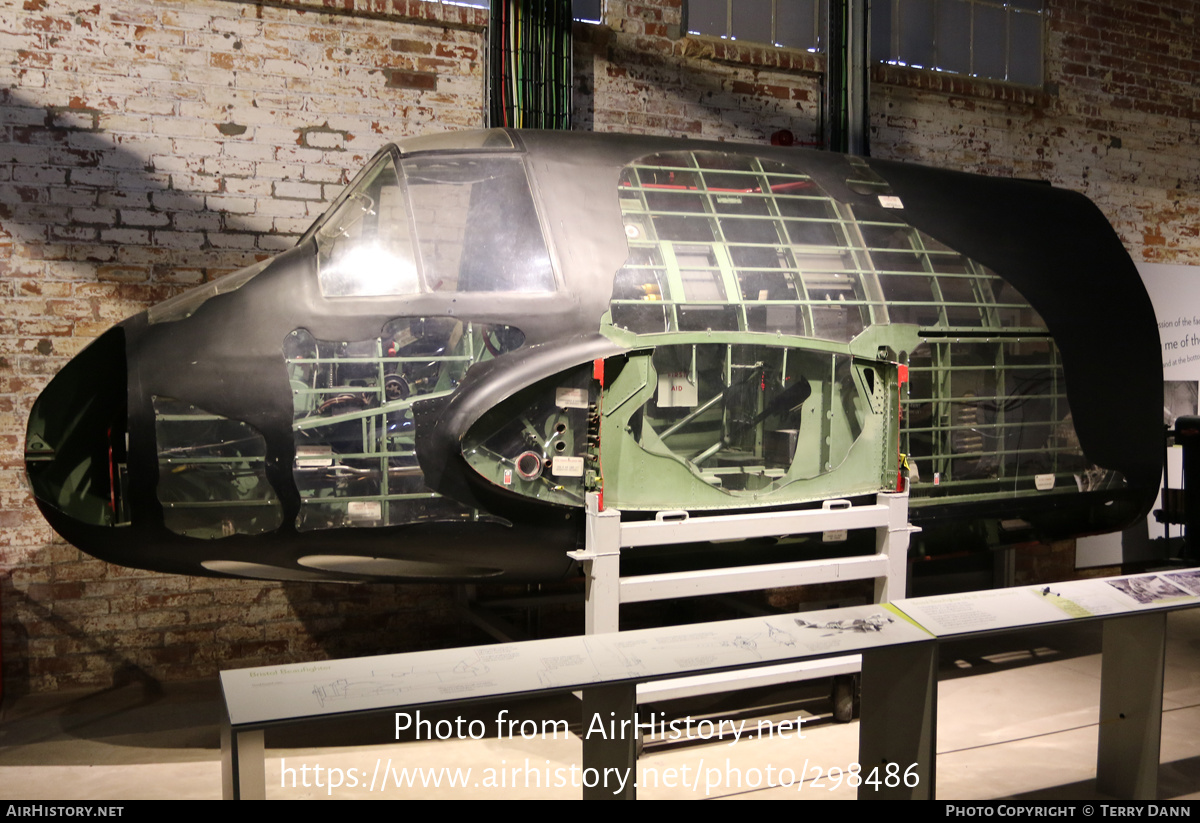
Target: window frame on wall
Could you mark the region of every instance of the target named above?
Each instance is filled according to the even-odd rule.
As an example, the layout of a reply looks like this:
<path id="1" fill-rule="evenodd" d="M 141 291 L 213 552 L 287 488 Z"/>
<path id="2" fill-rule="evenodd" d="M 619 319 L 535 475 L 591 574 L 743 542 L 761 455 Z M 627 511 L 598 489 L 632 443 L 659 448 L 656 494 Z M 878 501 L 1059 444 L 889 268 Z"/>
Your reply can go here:
<path id="1" fill-rule="evenodd" d="M 824 51 L 822 36 L 825 0 L 737 0 L 685 0 L 683 28 L 689 34 L 762 44 L 811 52 Z M 788 23 L 781 20 L 783 10 L 792 9 L 798 6 L 803 6 L 796 19 L 808 18 L 803 31 L 784 33 Z"/>
<path id="2" fill-rule="evenodd" d="M 595 23 L 601 22 L 602 14 L 602 0 L 572 0 L 572 11 L 573 19 L 580 22 Z M 440 0 L 445 4 L 466 6 L 486 10 L 490 10 L 490 0 Z"/>
<path id="3" fill-rule="evenodd" d="M 1044 75 L 1044 38 L 1045 4 L 1039 0 L 877 0 L 871 10 L 871 61 L 880 63 L 1036 87 L 1042 86 Z M 1004 32 L 1002 45 L 986 35 L 998 28 Z M 957 29 L 960 39 L 951 39 L 950 28 Z M 965 45 L 960 38 L 964 27 L 967 33 Z"/>

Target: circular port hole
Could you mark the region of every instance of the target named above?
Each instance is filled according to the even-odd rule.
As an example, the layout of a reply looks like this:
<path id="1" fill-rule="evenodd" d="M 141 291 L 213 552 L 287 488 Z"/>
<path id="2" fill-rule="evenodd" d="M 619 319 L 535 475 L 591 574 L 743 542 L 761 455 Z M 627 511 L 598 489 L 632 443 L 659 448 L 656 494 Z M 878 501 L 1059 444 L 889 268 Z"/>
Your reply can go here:
<path id="1" fill-rule="evenodd" d="M 536 480 L 541 476 L 542 470 L 542 460 L 540 455 L 532 451 L 525 451 L 516 458 L 515 465 L 517 472 L 522 479 L 529 481 Z"/>
<path id="2" fill-rule="evenodd" d="M 557 452 L 564 452 L 566 449 L 566 445 L 565 441 L 561 441 L 556 442 L 554 447 Z"/>

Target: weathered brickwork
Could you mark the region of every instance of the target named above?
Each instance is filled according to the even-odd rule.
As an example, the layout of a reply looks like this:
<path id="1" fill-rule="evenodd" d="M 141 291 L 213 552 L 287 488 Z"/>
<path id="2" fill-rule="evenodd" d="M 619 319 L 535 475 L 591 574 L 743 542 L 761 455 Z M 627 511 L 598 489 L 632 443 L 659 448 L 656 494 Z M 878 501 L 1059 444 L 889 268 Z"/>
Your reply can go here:
<path id="1" fill-rule="evenodd" d="M 665 134 L 710 139 L 768 142 L 771 134 L 783 128 L 792 131 L 798 141 L 811 142 L 819 138 L 820 79 L 817 70 L 824 64 L 813 54 L 730 43 L 708 38 L 679 37 L 682 0 L 659 0 L 655 2 L 609 0 L 604 27 L 577 26 L 576 53 L 576 127 L 607 132 Z"/>
<path id="2" fill-rule="evenodd" d="M 296 2 L 296 9 L 231 2 L 123 0 L 102 3 L 25 0 L 0 3 L 0 405 L 0 595 L 3 611 L 3 669 L 9 686 L 38 689 L 107 684 L 117 671 L 173 678 L 210 674 L 216 667 L 427 645 L 463 638 L 445 587 L 275 585 L 154 575 L 102 564 L 63 543 L 40 520 L 24 487 L 21 454 L 28 407 L 52 373 L 108 326 L 180 290 L 288 248 L 372 154 L 386 142 L 425 131 L 480 127 L 483 102 L 482 12 L 424 3 L 372 4 L 364 15 L 315 13 L 322 3 Z"/>
<path id="3" fill-rule="evenodd" d="M 1200 74 L 1200 46 L 1196 39 L 1198 3 L 1187 0 L 1159 3 L 1133 3 L 1062 0 L 1047 2 L 1045 94 L 891 67 L 878 67 L 872 97 L 873 154 L 996 175 L 1040 179 L 1087 194 L 1104 211 L 1136 259 L 1193 264 L 1200 262 L 1200 245 L 1196 242 L 1200 201 L 1200 103 L 1195 90 Z"/>
<path id="4" fill-rule="evenodd" d="M 7 688 L 45 690 L 137 677 L 185 679 L 229 666 L 424 647 L 479 638 L 458 619 L 448 587 L 278 584 L 161 576 L 102 564 L 61 542 L 36 514 L 26 489 L 21 455 L 28 408 L 51 375 L 106 327 L 171 294 L 287 248 L 376 149 L 401 136 L 482 126 L 486 12 L 418 0 L 0 0 L 0 608 L 3 612 L 3 672 Z M 1137 259 L 1200 263 L 1197 232 L 1199 173 L 1196 2 L 1122 3 L 1115 0 L 1047 0 L 1045 89 L 1028 89 L 878 66 L 871 99 L 873 154 L 998 175 L 1032 177 L 1084 192 L 1098 202 Z M 762 142 L 782 128 L 804 143 L 819 139 L 822 56 L 681 35 L 682 0 L 608 0 L 604 24 L 575 26 L 576 120 L 579 128 Z"/>

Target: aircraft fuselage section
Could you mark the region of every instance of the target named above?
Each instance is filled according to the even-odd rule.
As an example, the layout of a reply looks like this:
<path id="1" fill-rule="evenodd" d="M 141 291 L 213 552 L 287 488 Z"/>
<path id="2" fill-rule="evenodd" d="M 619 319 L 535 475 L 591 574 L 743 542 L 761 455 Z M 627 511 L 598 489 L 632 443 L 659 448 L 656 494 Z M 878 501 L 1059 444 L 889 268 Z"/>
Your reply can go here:
<path id="1" fill-rule="evenodd" d="M 654 138 L 497 131 L 427 138 L 383 150 L 291 251 L 155 306 L 106 333 L 52 380 L 31 414 L 26 452 L 34 496 L 53 527 L 81 548 L 116 563 L 175 572 L 289 579 L 554 579 L 570 569 L 565 553 L 582 540 L 582 500 L 592 490 L 623 511 L 743 511 L 804 506 L 893 489 L 904 458 L 913 469 L 912 517 L 931 525 L 970 519 L 1023 518 L 1042 537 L 1116 529 L 1148 506 L 1158 479 L 1158 348 L 1153 313 L 1131 263 L 1107 223 L 1084 198 L 1045 187 L 811 152 Z M 1078 321 L 1079 313 L 1122 318 L 1125 340 L 1096 357 L 1106 331 Z M 1123 385 L 1121 405 L 1108 396 L 1115 378 Z"/>

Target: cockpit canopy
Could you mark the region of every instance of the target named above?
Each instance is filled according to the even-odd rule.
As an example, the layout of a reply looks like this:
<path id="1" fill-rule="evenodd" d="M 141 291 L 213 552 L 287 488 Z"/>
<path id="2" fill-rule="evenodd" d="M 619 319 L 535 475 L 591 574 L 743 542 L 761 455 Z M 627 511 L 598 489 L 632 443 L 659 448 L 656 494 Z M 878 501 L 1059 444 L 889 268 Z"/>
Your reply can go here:
<path id="1" fill-rule="evenodd" d="M 309 232 L 317 240 L 320 287 L 325 297 L 365 297 L 454 292 L 554 292 L 555 278 L 521 157 L 490 154 L 458 156 L 432 155 L 402 158 L 394 147 L 387 148 L 374 160 Z"/>

